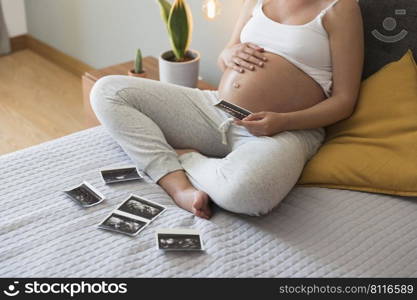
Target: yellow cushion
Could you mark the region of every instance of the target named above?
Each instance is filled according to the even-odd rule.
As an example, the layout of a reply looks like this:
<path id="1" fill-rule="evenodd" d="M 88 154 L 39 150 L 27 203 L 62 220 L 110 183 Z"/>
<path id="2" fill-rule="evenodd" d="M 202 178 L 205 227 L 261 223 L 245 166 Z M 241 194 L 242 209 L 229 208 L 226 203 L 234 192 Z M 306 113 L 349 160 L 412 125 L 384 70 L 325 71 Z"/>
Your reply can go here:
<path id="1" fill-rule="evenodd" d="M 355 110 L 351 117 L 326 127 L 326 137 L 325 141 L 319 150 L 306 165 L 298 183 L 300 185 L 354 190 L 405 196 L 417 196 L 417 67 L 410 49 L 402 58 L 385 66 L 362 83 L 358 100 Z"/>

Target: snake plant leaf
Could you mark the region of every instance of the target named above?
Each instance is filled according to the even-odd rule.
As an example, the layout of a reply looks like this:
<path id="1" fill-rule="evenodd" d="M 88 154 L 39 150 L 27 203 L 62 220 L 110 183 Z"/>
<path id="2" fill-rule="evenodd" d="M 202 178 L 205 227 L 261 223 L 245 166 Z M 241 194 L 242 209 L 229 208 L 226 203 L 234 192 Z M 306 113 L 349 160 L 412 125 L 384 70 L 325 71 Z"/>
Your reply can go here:
<path id="1" fill-rule="evenodd" d="M 186 51 L 187 51 L 191 41 L 192 27 L 192 18 L 190 10 L 184 0 L 175 0 L 171 8 L 168 20 L 168 30 L 170 34 L 171 44 L 177 61 L 184 61 Z"/>
<path id="2" fill-rule="evenodd" d="M 187 18 L 189 26 L 189 31 L 187 39 L 186 48 L 185 46 L 185 51 L 187 51 L 190 46 L 192 38 L 193 28 L 193 19 L 192 15 L 191 10 L 188 5 L 184 2 L 185 4 L 187 14 Z"/>
<path id="3" fill-rule="evenodd" d="M 166 0 L 158 0 L 158 4 L 159 2 L 161 16 L 167 26 L 168 22 L 169 15 L 171 8 L 171 4 Z"/>

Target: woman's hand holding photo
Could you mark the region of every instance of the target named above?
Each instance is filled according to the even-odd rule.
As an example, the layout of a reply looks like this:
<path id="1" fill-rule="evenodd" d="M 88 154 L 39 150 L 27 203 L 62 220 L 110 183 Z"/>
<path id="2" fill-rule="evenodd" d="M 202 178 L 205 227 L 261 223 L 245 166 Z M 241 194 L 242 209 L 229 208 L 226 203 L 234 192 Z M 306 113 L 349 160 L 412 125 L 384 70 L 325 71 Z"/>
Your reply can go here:
<path id="1" fill-rule="evenodd" d="M 243 126 L 251 133 L 256 136 L 271 136 L 283 131 L 287 130 L 287 119 L 283 113 L 269 112 L 259 112 L 257 113 L 253 113 L 241 120 L 237 119 L 233 122 L 238 125 Z"/>

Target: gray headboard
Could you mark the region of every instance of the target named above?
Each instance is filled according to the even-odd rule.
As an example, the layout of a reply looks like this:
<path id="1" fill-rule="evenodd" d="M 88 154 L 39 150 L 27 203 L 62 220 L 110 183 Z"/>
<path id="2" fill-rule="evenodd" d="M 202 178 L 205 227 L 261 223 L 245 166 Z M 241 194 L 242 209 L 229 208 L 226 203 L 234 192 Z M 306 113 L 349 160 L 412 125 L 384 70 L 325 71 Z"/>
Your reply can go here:
<path id="1" fill-rule="evenodd" d="M 365 79 L 377 71 L 386 64 L 399 59 L 403 56 L 408 49 L 412 49 L 414 56 L 417 62 L 417 0 L 359 0 L 359 4 L 361 8 L 364 25 L 365 49 L 365 62 L 362 79 Z"/>

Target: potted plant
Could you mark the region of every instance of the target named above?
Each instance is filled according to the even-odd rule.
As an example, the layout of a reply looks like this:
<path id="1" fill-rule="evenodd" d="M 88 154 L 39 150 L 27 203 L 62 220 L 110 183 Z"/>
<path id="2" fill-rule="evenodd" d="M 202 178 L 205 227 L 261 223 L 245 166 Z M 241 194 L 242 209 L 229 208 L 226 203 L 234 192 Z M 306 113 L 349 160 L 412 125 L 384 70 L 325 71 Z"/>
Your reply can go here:
<path id="1" fill-rule="evenodd" d="M 129 76 L 138 77 L 146 77 L 146 73 L 144 69 L 143 70 L 143 65 L 142 54 L 140 49 L 137 50 L 135 61 L 134 64 L 134 69 L 129 70 L 128 73 Z"/>
<path id="2" fill-rule="evenodd" d="M 159 63 L 160 81 L 166 82 L 194 88 L 197 86 L 199 70 L 200 55 L 197 51 L 189 49 L 192 32 L 192 16 L 189 8 L 185 0 L 175 0 L 172 4 L 166 0 L 158 0 L 163 21 L 165 22 L 171 45 L 171 50 L 163 52 L 159 58 Z"/>

